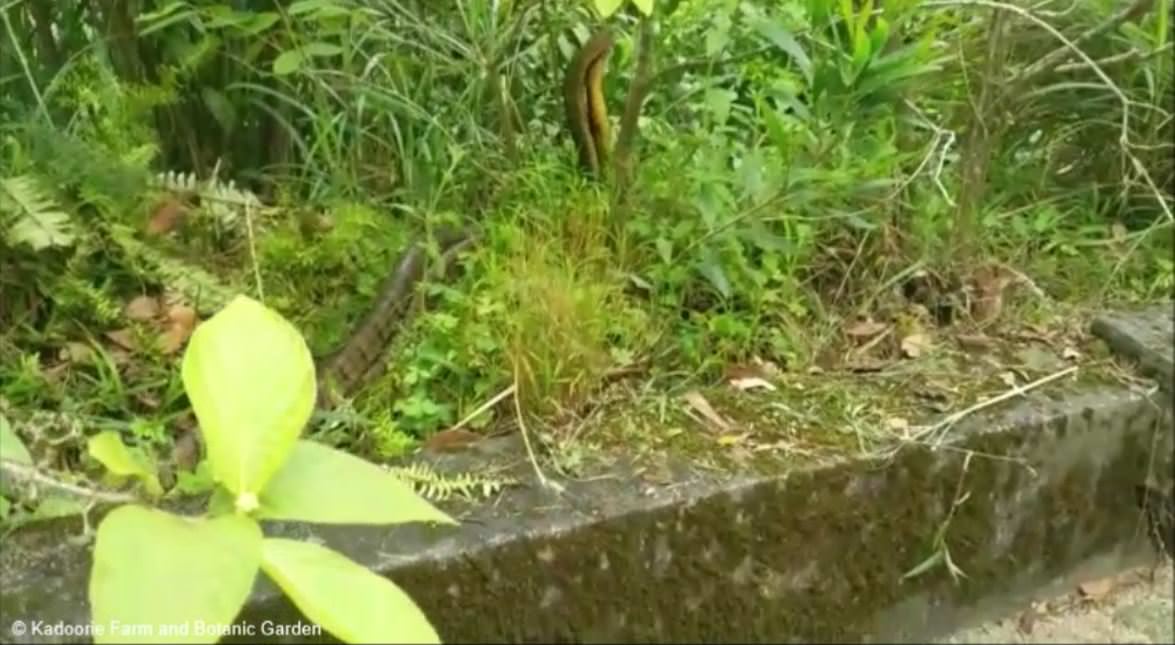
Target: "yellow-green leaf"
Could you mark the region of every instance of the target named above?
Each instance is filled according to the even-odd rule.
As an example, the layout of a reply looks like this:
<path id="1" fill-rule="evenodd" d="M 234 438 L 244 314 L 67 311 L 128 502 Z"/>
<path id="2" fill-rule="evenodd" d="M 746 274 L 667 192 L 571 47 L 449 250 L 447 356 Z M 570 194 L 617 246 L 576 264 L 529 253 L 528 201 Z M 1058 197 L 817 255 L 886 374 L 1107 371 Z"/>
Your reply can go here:
<path id="1" fill-rule="evenodd" d="M 624 0 L 595 0 L 595 6 L 600 15 L 605 18 L 609 17 L 622 5 Z"/>
<path id="2" fill-rule="evenodd" d="M 312 412 L 316 393 L 316 376 L 310 351 L 299 332 L 277 312 L 246 296 L 237 296 L 222 310 L 197 328 L 190 338 L 182 366 L 182 377 L 187 394 L 200 425 L 214 479 L 235 495 L 239 501 L 259 492 L 287 458 Z"/>
<path id="3" fill-rule="evenodd" d="M 0 458 L 22 464 L 32 465 L 33 461 L 30 454 L 22 441 L 12 428 L 8 420 L 4 415 L 0 414 Z"/>
<path id="4" fill-rule="evenodd" d="M 315 523 L 380 524 L 416 522 L 434 522 L 457 524 L 451 518 L 415 493 L 410 486 L 383 469 L 362 459 L 319 443 L 303 439 L 298 441 L 286 462 L 262 492 L 257 518 L 300 521 Z"/>
<path id="5" fill-rule="evenodd" d="M 143 484 L 149 495 L 156 497 L 163 494 L 163 490 L 156 474 L 142 459 L 136 457 L 122 441 L 118 433 L 111 431 L 104 431 L 88 439 L 88 451 L 91 456 L 102 464 L 107 470 L 116 475 L 134 477 L 139 479 Z"/>
<path id="6" fill-rule="evenodd" d="M 206 626 L 227 626 L 234 620 L 252 589 L 262 557 L 262 533 L 256 521 L 236 514 L 213 519 L 188 518 L 145 507 L 130 505 L 114 509 L 102 522 L 97 531 L 89 587 L 89 598 L 94 621 L 104 629 L 95 639 L 96 643 L 157 643 L 161 642 L 216 643 L 217 635 L 210 630 L 196 631 L 197 620 Z M 129 626 L 148 625 L 141 633 L 112 630 L 116 624 Z M 182 630 L 187 624 L 187 633 L 166 634 L 164 630 Z"/>
<path id="7" fill-rule="evenodd" d="M 351 643 L 440 643 L 440 638 L 426 616 L 407 594 L 388 579 L 358 565 L 337 552 L 316 544 L 286 539 L 268 538 L 263 541 L 262 569 L 286 594 L 304 615 L 344 642 Z"/>
<path id="8" fill-rule="evenodd" d="M 654 0 L 632 0 L 633 4 L 646 16 L 652 15 L 653 10 Z"/>
<path id="9" fill-rule="evenodd" d="M 275 58 L 272 64 L 272 70 L 277 75 L 288 75 L 300 69 L 306 58 L 300 49 L 291 49 L 283 52 Z"/>

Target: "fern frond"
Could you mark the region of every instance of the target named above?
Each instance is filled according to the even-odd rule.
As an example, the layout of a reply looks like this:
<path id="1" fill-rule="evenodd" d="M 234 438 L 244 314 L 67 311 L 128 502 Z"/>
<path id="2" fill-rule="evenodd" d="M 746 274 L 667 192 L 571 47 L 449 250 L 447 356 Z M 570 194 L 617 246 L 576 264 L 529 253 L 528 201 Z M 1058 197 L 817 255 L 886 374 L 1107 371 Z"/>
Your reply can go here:
<path id="1" fill-rule="evenodd" d="M 182 295 L 195 306 L 200 315 L 210 315 L 220 310 L 237 294 L 237 290 L 223 283 L 215 276 L 199 268 L 167 256 L 136 239 L 131 231 L 125 227 L 113 226 L 109 228 L 111 237 L 128 257 L 148 265 L 166 286 Z"/>
<path id="2" fill-rule="evenodd" d="M 10 242 L 17 244 L 28 244 L 35 252 L 51 247 L 70 246 L 75 239 L 71 217 L 61 209 L 55 200 L 40 187 L 32 176 L 23 175 L 0 179 L 0 209 L 14 221 L 7 232 Z"/>
<path id="3" fill-rule="evenodd" d="M 444 501 L 456 495 L 466 499 L 486 499 L 508 486 L 516 485 L 518 481 L 507 477 L 497 477 L 469 473 L 447 474 L 440 473 L 426 463 L 417 462 L 406 466 L 388 467 L 388 471 L 398 479 L 412 486 L 415 491 L 422 496 L 433 501 Z"/>
<path id="4" fill-rule="evenodd" d="M 246 208 L 252 209 L 256 212 L 264 210 L 263 204 L 257 196 L 249 190 L 237 188 L 234 181 L 224 182 L 214 177 L 207 180 L 199 180 L 194 173 L 168 171 L 156 175 L 156 181 L 159 187 L 169 191 L 189 194 L 199 198 L 203 209 L 223 225 L 234 226 L 241 222 Z"/>

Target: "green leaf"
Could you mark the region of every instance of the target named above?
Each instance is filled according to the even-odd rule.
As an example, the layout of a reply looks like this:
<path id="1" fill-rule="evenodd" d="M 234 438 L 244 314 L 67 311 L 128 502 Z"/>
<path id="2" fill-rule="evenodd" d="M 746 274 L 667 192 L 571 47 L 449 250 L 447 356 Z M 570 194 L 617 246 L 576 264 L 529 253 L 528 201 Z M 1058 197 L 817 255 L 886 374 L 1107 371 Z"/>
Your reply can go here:
<path id="1" fill-rule="evenodd" d="M 308 43 L 303 48 L 304 55 L 311 57 L 326 57 L 338 55 L 343 51 L 341 47 L 330 43 L 320 42 Z"/>
<path id="2" fill-rule="evenodd" d="M 654 0 L 632 0 L 633 4 L 646 16 L 652 15 L 654 3 Z"/>
<path id="3" fill-rule="evenodd" d="M 201 89 L 201 98 L 224 133 L 233 133 L 237 124 L 237 115 L 235 107 L 223 93 L 211 87 L 206 86 Z"/>
<path id="4" fill-rule="evenodd" d="M 275 58 L 272 65 L 273 72 L 277 75 L 288 75 L 300 69 L 305 59 L 303 52 L 298 49 L 294 49 L 285 51 Z"/>
<path id="5" fill-rule="evenodd" d="M 284 539 L 270 538 L 263 541 L 262 569 L 285 592 L 304 615 L 344 642 L 353 643 L 441 643 L 440 638 L 426 616 L 409 596 L 388 579 L 356 564 L 337 552 L 316 544 Z"/>
<path id="6" fill-rule="evenodd" d="M 813 78 L 812 64 L 810 59 L 803 48 L 788 29 L 781 23 L 764 19 L 756 20 L 755 29 L 763 36 L 790 56 L 797 66 L 810 86 Z"/>
<path id="7" fill-rule="evenodd" d="M 88 439 L 88 453 L 114 475 L 139 478 L 150 496 L 157 497 L 163 494 L 163 489 L 155 473 L 144 460 L 135 456 L 122 441 L 118 433 L 113 431 L 104 431 Z"/>
<path id="8" fill-rule="evenodd" d="M 24 443 L 15 432 L 11 426 L 8 420 L 4 415 L 0 414 L 0 458 L 22 464 L 29 465 L 33 465 L 33 460 Z"/>
<path id="9" fill-rule="evenodd" d="M 732 289 L 729 281 L 716 254 L 709 247 L 705 247 L 702 251 L 702 259 L 698 267 L 700 272 L 721 295 L 724 299 L 728 299 L 732 294 Z"/>
<path id="10" fill-rule="evenodd" d="M 225 308 L 197 327 L 190 339 L 182 364 L 182 379 L 205 441 L 214 479 L 238 497 L 238 505 L 248 505 L 249 499 L 259 493 L 289 455 L 312 412 L 316 394 L 316 375 L 310 351 L 299 332 L 277 312 L 246 296 L 237 296 Z"/>
<path id="11" fill-rule="evenodd" d="M 438 522 L 451 525 L 456 522 L 415 493 L 410 486 L 376 465 L 354 456 L 313 441 L 299 440 L 288 460 L 273 478 L 261 494 L 258 518 L 317 523 L 366 524 L 389 524 L 413 522 Z"/>
<path id="12" fill-rule="evenodd" d="M 595 0 L 595 6 L 597 10 L 603 18 L 608 18 L 623 4 L 623 0 Z"/>
<path id="13" fill-rule="evenodd" d="M 129 505 L 115 509 L 103 520 L 97 531 L 89 587 L 89 599 L 95 623 L 108 628 L 94 637 L 97 643 L 170 642 L 215 643 L 217 634 L 190 629 L 198 620 L 207 626 L 226 627 L 234 620 L 252 589 L 262 557 L 262 534 L 257 522 L 237 514 L 214 519 L 183 517 L 145 507 Z M 124 633 L 108 629 L 114 620 L 123 625 L 151 625 L 141 633 Z M 163 628 L 188 625 L 188 633 L 163 634 Z"/>

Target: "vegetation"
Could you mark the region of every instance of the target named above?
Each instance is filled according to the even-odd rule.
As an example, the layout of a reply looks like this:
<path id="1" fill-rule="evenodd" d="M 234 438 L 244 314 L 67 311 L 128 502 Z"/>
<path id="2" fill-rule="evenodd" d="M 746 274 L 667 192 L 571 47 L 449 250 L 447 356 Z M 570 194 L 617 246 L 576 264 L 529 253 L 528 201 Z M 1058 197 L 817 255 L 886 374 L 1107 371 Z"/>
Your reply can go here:
<path id="1" fill-rule="evenodd" d="M 758 375 L 862 372 L 922 359 L 937 347 L 993 341 L 1028 324 L 1043 330 L 1090 306 L 1168 298 L 1175 280 L 1171 202 L 1175 181 L 1171 0 L 1078 3 L 941 0 L 756 2 L 752 0 L 661 0 L 648 16 L 631 3 L 605 18 L 589 3 L 380 0 L 152 0 L 75 3 L 14 0 L 0 6 L 0 421 L 16 429 L 40 467 L 70 481 L 98 468 L 87 442 L 102 432 L 165 464 L 160 487 L 180 493 L 207 491 L 208 461 L 200 457 L 190 396 L 177 361 L 191 333 L 243 293 L 290 319 L 316 356 L 341 344 L 412 237 L 458 222 L 482 235 L 456 280 L 431 279 L 421 290 L 429 304 L 394 341 L 385 373 L 345 406 L 313 416 L 310 437 L 366 458 L 385 461 L 461 428 L 481 432 L 523 424 L 564 447 L 614 384 L 628 384 L 627 401 L 659 400 L 748 371 Z M 604 88 L 619 131 L 620 191 L 581 177 L 564 123 L 560 79 L 575 49 L 605 21 L 617 36 Z M 10 495 L 0 506 L 9 523 L 77 511 Z"/>

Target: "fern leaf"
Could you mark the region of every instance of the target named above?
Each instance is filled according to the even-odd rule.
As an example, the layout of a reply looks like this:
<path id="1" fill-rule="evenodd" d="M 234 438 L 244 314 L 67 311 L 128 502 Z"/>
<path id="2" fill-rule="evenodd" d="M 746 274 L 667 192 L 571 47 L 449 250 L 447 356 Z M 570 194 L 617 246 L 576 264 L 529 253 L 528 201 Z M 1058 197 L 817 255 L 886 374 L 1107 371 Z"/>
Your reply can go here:
<path id="1" fill-rule="evenodd" d="M 10 242 L 14 244 L 26 244 L 36 251 L 52 247 L 61 247 L 73 244 L 75 237 L 71 217 L 59 208 L 53 198 L 45 194 L 30 175 L 0 179 L 0 208 L 16 216 L 15 221 L 7 232 Z"/>

